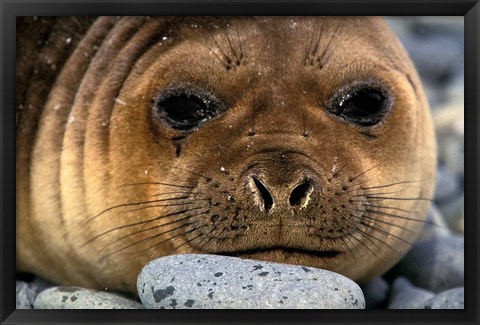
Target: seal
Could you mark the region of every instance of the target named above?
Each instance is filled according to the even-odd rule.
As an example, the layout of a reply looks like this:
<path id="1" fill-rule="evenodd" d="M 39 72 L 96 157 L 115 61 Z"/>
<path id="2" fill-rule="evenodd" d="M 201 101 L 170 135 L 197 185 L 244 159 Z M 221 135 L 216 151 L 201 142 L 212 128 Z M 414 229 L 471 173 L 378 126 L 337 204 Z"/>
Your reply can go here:
<path id="1" fill-rule="evenodd" d="M 184 253 L 220 254 L 329 269 L 362 283 L 383 273 L 398 261 L 411 246 L 423 224 L 434 187 L 436 147 L 429 108 L 416 71 L 398 40 L 381 19 L 373 17 L 114 17 L 84 18 L 80 17 L 38 18 L 27 17 L 18 22 L 17 53 L 17 270 L 32 272 L 61 284 L 134 292 L 137 273 L 147 262 L 160 256 Z"/>

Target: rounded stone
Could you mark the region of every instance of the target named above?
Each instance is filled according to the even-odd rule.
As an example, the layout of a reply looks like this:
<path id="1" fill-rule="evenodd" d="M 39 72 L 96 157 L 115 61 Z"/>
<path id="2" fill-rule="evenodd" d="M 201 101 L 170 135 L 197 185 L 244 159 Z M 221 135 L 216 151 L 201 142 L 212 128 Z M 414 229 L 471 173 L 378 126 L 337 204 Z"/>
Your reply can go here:
<path id="1" fill-rule="evenodd" d="M 431 298 L 435 296 L 434 293 L 428 290 L 416 287 L 409 281 L 404 277 L 398 277 L 394 282 L 392 286 L 392 292 L 388 309 L 416 309 L 423 303 Z"/>
<path id="2" fill-rule="evenodd" d="M 188 254 L 162 257 L 147 264 L 141 271 L 137 281 L 137 288 L 139 296 L 145 308 L 160 309 L 272 309 L 361 309 L 365 308 L 365 302 L 363 294 L 359 286 L 351 280 L 341 275 L 329 271 L 308 267 L 267 262 L 215 255 Z"/>
<path id="3" fill-rule="evenodd" d="M 76 287 L 67 287 L 61 286 L 59 287 L 53 287 L 43 291 L 36 297 L 34 304 L 34 309 L 143 309 L 143 306 L 137 302 L 120 296 L 115 294 Z"/>
<path id="4" fill-rule="evenodd" d="M 436 295 L 430 299 L 426 301 L 417 308 L 422 309 L 464 309 L 464 287 L 461 287 L 448 290 Z"/>
<path id="5" fill-rule="evenodd" d="M 22 281 L 16 281 L 16 309 L 32 309 L 34 301 L 40 290 L 33 284 Z"/>
<path id="6" fill-rule="evenodd" d="M 417 241 L 421 241 L 429 239 L 436 236 L 440 236 L 452 234 L 450 230 L 440 211 L 435 204 L 432 204 L 429 209 L 428 214 L 423 227 L 418 237 Z"/>
<path id="7" fill-rule="evenodd" d="M 377 309 L 384 308 L 386 303 L 387 295 L 388 295 L 389 287 L 388 283 L 381 277 L 377 277 L 365 285 L 361 285 L 361 288 L 364 294 L 367 309 Z"/>
<path id="8" fill-rule="evenodd" d="M 393 269 L 394 274 L 407 277 L 414 285 L 431 290 L 436 293 L 456 287 L 464 286 L 464 240 L 463 236 L 449 235 L 447 236 L 435 236 L 428 239 L 419 241 L 414 244 L 412 248 L 400 262 Z"/>
<path id="9" fill-rule="evenodd" d="M 444 203 L 450 201 L 461 193 L 460 189 L 460 185 L 457 179 L 456 174 L 451 171 L 443 166 L 439 166 L 437 170 L 435 190 L 434 201 L 438 203 Z"/>
<path id="10" fill-rule="evenodd" d="M 458 234 L 464 234 L 464 195 L 462 195 L 453 200 L 447 204 L 441 206 L 442 214 L 448 225 L 452 231 Z"/>

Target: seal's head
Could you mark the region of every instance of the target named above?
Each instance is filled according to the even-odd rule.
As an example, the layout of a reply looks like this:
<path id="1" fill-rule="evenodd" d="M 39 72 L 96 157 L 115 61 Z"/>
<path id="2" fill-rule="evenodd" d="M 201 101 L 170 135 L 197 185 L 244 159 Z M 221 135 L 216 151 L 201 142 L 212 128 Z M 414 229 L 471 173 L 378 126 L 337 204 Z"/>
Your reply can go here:
<path id="1" fill-rule="evenodd" d="M 125 56 L 117 55 L 110 64 L 110 73 L 100 76 L 102 83 L 89 105 L 89 117 L 85 121 L 85 199 L 88 215 L 71 215 L 73 246 L 99 283 L 108 281 L 109 287 L 132 288 L 139 269 L 150 260 L 163 255 L 179 253 L 209 253 L 312 266 L 336 271 L 358 281 L 371 279 L 390 268 L 411 245 L 421 228 L 432 193 L 435 167 L 435 144 L 428 106 L 415 70 L 399 42 L 379 18 L 256 17 L 252 18 L 193 18 L 162 22 L 163 32 L 140 53 L 141 43 L 124 45 L 137 50 L 126 53 L 136 60 L 126 70 Z M 112 45 L 104 41 L 95 60 L 107 60 L 107 48 Z M 115 98 L 108 115 L 102 112 L 113 94 Z M 147 40 L 147 26 L 139 31 Z"/>

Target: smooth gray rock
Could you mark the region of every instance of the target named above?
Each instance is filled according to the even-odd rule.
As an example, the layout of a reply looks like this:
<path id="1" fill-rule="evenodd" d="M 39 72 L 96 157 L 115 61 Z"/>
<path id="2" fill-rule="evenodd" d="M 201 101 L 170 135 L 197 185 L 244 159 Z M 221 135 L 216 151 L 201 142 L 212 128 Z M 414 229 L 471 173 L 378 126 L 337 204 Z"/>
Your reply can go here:
<path id="1" fill-rule="evenodd" d="M 423 241 L 418 241 L 400 262 L 394 267 L 393 272 L 399 276 L 405 276 L 415 285 L 419 287 L 428 289 L 436 293 L 456 287 L 464 286 L 464 240 L 463 236 L 447 235 L 449 236 L 436 236 Z"/>
<path id="2" fill-rule="evenodd" d="M 148 263 L 141 271 L 137 281 L 137 288 L 139 296 L 145 308 L 167 309 L 269 309 L 273 308 L 302 309 L 365 309 L 365 302 L 363 294 L 359 286 L 349 279 L 341 275 L 329 271 L 307 267 L 274 263 L 223 256 L 213 255 L 188 254 L 163 257 Z"/>
<path id="3" fill-rule="evenodd" d="M 426 301 L 417 308 L 422 309 L 464 309 L 464 287 L 459 287 L 461 288 L 456 288 L 445 291 L 437 295 Z"/>
<path id="4" fill-rule="evenodd" d="M 35 300 L 34 305 L 34 309 L 143 309 L 143 306 L 139 303 L 135 301 L 110 293 L 75 287 L 52 287 L 40 293 Z"/>
<path id="5" fill-rule="evenodd" d="M 439 108 L 433 115 L 433 119 L 437 137 L 438 147 L 438 159 L 440 167 L 445 167 L 449 172 L 454 174 L 462 179 L 464 176 L 464 139 L 465 135 L 464 124 L 464 109 L 463 98 L 457 98 L 456 102 L 447 104 Z"/>
<path id="6" fill-rule="evenodd" d="M 409 281 L 404 277 L 398 277 L 394 282 L 392 286 L 392 292 L 388 309 L 416 309 L 423 303 L 436 295 L 432 292 L 421 288 L 416 287 Z"/>
<path id="7" fill-rule="evenodd" d="M 441 206 L 443 216 L 451 230 L 458 234 L 464 234 L 464 196 L 463 194 L 447 204 Z"/>
<path id="8" fill-rule="evenodd" d="M 374 279 L 368 283 L 360 286 L 364 294 L 366 303 L 366 309 L 376 309 L 383 308 L 385 305 L 389 289 L 388 284 L 383 278 L 379 277 Z"/>
<path id="9" fill-rule="evenodd" d="M 434 202 L 441 203 L 450 201 L 461 193 L 460 185 L 457 179 L 457 175 L 453 172 L 443 166 L 439 166 L 437 170 L 436 179 L 435 193 L 434 198 Z"/>
<path id="10" fill-rule="evenodd" d="M 418 241 L 426 240 L 436 236 L 448 235 L 452 233 L 449 228 L 440 211 L 435 204 L 432 204 L 429 209 L 428 214 L 423 227 L 421 231 L 417 240 Z"/>
<path id="11" fill-rule="evenodd" d="M 32 309 L 34 301 L 36 297 L 40 291 L 37 286 L 26 282 L 20 281 L 16 281 L 16 309 Z"/>
<path id="12" fill-rule="evenodd" d="M 50 281 L 38 276 L 35 276 L 32 282 L 32 285 L 34 285 L 38 288 L 40 292 L 47 289 L 58 285 Z"/>

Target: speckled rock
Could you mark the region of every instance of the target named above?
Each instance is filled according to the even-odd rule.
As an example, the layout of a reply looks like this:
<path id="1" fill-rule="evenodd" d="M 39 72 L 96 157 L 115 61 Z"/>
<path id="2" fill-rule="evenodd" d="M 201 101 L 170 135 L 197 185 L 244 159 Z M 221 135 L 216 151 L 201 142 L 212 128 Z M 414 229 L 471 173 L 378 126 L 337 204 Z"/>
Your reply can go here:
<path id="1" fill-rule="evenodd" d="M 464 286 L 464 240 L 463 236 L 447 235 L 449 236 L 435 236 L 429 239 L 417 242 L 402 260 L 394 267 L 393 273 L 407 277 L 414 285 L 431 290 L 436 293 L 456 287 Z"/>
<path id="2" fill-rule="evenodd" d="M 137 302 L 120 296 L 115 294 L 76 287 L 53 287 L 41 292 L 34 301 L 34 309 L 143 309 L 143 306 Z"/>
<path id="3" fill-rule="evenodd" d="M 417 308 L 421 309 L 464 309 L 464 287 L 460 287 L 445 291 L 437 295 L 426 301 Z"/>
<path id="4" fill-rule="evenodd" d="M 138 278 L 137 284 L 138 294 L 145 308 L 172 309 L 188 308 L 205 309 L 268 309 L 272 308 L 305 309 L 360 309 L 365 308 L 364 296 L 359 286 L 349 279 L 341 275 L 328 271 L 307 267 L 274 263 L 213 255 L 188 254 L 163 257 L 148 263 L 142 270 Z"/>
<path id="5" fill-rule="evenodd" d="M 360 286 L 364 294 L 366 303 L 366 309 L 375 309 L 384 308 L 386 297 L 387 299 L 389 288 L 388 284 L 383 278 L 379 277 L 374 279 L 368 283 Z"/>
<path id="6" fill-rule="evenodd" d="M 394 282 L 392 286 L 392 292 L 388 309 L 415 309 L 422 305 L 426 301 L 435 296 L 435 294 L 428 290 L 416 287 L 409 281 L 404 277 L 398 277 Z"/>
<path id="7" fill-rule="evenodd" d="M 23 281 L 16 281 L 16 309 L 32 309 L 34 301 L 40 290 L 33 284 L 28 283 Z"/>

